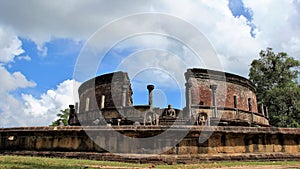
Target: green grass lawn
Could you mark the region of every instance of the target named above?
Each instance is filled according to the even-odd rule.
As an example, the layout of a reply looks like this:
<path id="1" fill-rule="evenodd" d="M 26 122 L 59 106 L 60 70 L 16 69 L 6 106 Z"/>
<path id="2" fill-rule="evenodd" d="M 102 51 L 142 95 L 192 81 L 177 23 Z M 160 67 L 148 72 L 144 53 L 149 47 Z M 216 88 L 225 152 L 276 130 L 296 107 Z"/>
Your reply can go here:
<path id="1" fill-rule="evenodd" d="M 104 166 L 110 166 L 115 167 L 119 166 L 130 167 L 144 167 L 149 166 L 149 165 L 125 163 L 118 162 L 102 161 L 88 160 L 74 159 L 52 158 L 39 157 L 19 156 L 0 156 L 0 169 L 41 169 L 45 168 L 50 169 L 75 169 L 90 168 L 94 168 Z"/>
<path id="2" fill-rule="evenodd" d="M 0 156 L 0 169 L 60 169 L 76 169 L 99 168 L 147 168 L 151 167 L 160 168 L 187 168 L 185 169 L 194 168 L 220 168 L 224 167 L 245 166 L 288 166 L 298 166 L 300 169 L 300 162 L 294 161 L 270 162 L 216 162 L 206 163 L 194 164 L 162 165 L 142 164 L 125 163 L 121 162 L 100 161 L 92 160 L 71 159 L 55 158 L 34 157 L 23 156 Z"/>

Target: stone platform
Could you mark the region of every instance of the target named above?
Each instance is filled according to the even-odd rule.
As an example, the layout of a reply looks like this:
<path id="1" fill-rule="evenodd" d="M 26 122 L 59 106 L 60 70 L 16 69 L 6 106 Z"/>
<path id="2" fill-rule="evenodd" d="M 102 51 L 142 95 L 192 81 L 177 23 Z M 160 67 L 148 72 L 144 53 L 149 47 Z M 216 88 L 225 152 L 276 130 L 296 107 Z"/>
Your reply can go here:
<path id="1" fill-rule="evenodd" d="M 158 163 L 194 163 L 202 161 L 241 160 L 300 160 L 300 129 L 292 128 L 254 127 L 220 126 L 214 127 L 192 126 L 112 126 L 83 127 L 79 126 L 67 126 L 63 127 L 38 127 L 0 128 L 0 150 L 1 154 L 29 155 L 48 156 L 105 160 L 134 162 L 147 163 L 145 162 Z M 166 135 L 160 135 L 167 132 L 170 132 Z"/>
<path id="2" fill-rule="evenodd" d="M 190 155 L 152 155 L 130 154 L 116 154 L 108 153 L 86 152 L 69 152 L 47 151 L 2 151 L 1 149 L 1 155 L 14 155 L 27 156 L 50 157 L 62 158 L 85 159 L 91 160 L 110 161 L 137 163 L 142 164 L 146 163 L 161 164 L 194 164 L 204 162 L 232 161 L 284 161 L 288 160 L 293 161 L 300 161 L 300 154 L 271 153 L 261 154 L 254 153 L 238 154 L 220 154 L 212 155 L 208 154 Z"/>

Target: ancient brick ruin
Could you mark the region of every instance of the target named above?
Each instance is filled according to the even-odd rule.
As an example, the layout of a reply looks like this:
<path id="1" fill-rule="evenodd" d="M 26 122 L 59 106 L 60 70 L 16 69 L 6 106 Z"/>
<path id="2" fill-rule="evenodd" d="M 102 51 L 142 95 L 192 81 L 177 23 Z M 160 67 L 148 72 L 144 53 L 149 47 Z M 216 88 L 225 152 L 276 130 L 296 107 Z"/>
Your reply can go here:
<path id="1" fill-rule="evenodd" d="M 186 106 L 181 110 L 170 107 L 166 108 L 153 107 L 152 91 L 156 89 L 152 84 L 144 87 L 148 90 L 149 104 L 145 105 L 134 105 L 132 98 L 133 93 L 128 75 L 124 72 L 118 72 L 101 75 L 82 84 L 79 89 L 80 106 L 70 106 L 69 126 L 47 127 L 30 127 L 4 128 L 0 129 L 0 154 L 51 156 L 75 158 L 84 158 L 102 160 L 125 161 L 139 163 L 195 163 L 203 161 L 238 160 L 300 160 L 300 128 L 277 128 L 269 125 L 267 108 L 257 104 L 254 85 L 248 79 L 229 73 L 204 69 L 188 69 L 185 74 L 186 84 Z M 163 135 L 167 130 L 168 134 Z"/>
<path id="2" fill-rule="evenodd" d="M 149 94 L 149 105 L 145 105 L 133 106 L 132 95 L 133 93 L 128 75 L 124 72 L 118 72 L 102 75 L 92 79 L 82 84 L 79 89 L 80 102 L 79 113 L 78 115 L 82 125 L 105 125 L 109 123 L 112 125 L 132 125 L 136 122 L 143 124 L 169 125 L 174 123 L 184 125 L 191 124 L 211 126 L 221 125 L 248 126 L 269 126 L 268 115 L 261 111 L 258 114 L 258 106 L 257 104 L 254 85 L 247 79 L 233 74 L 223 72 L 204 69 L 197 69 L 188 69 L 185 74 L 186 82 L 186 107 L 181 110 L 174 110 L 176 113 L 174 117 L 168 116 L 165 112 L 167 108 L 152 107 L 152 91 L 155 87 L 151 85 L 148 86 Z"/>

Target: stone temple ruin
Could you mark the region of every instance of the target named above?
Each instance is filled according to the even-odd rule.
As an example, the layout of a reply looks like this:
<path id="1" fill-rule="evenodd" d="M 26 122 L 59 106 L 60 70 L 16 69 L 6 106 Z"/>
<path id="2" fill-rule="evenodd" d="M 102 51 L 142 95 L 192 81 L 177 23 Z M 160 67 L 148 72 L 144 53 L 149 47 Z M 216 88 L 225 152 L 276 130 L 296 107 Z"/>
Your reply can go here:
<path id="1" fill-rule="evenodd" d="M 148 97 L 149 105 L 134 105 L 132 97 L 133 93 L 127 72 L 116 72 L 98 76 L 83 83 L 79 89 L 80 103 L 70 107 L 69 126 L 47 127 L 28 127 L 0 128 L 0 154 L 52 156 L 135 162 L 144 163 L 148 162 L 155 163 L 196 163 L 201 161 L 238 160 L 300 160 L 300 128 L 277 128 L 269 125 L 268 111 L 265 106 L 257 104 L 255 90 L 255 86 L 247 79 L 240 76 L 224 72 L 195 68 L 187 70 L 185 74 L 186 86 L 185 92 L 186 104 L 182 110 L 173 109 L 171 105 L 166 108 L 153 107 L 153 92 L 155 86 L 151 85 L 145 86 L 149 93 Z"/>
<path id="2" fill-rule="evenodd" d="M 210 126 L 226 125 L 227 126 L 269 126 L 267 110 L 262 105 L 259 113 L 258 106 L 256 101 L 255 88 L 253 84 L 247 79 L 233 74 L 204 69 L 193 69 L 188 69 L 185 74 L 186 84 L 186 106 L 183 110 L 153 107 L 153 103 L 152 92 L 155 86 L 151 85 L 146 86 L 149 92 L 149 105 L 142 105 L 134 106 L 132 98 L 133 93 L 128 75 L 124 72 L 118 72 L 102 75 L 92 79 L 82 84 L 79 89 L 80 103 L 78 117 L 81 124 L 85 126 L 96 125 L 107 125 L 108 122 L 111 125 L 132 125 L 136 123 L 143 125 L 170 125 L 174 124 L 179 125 L 193 124 L 197 125 Z M 172 115 L 167 111 L 173 110 L 175 113 Z M 69 125 L 78 125 L 72 123 Z"/>

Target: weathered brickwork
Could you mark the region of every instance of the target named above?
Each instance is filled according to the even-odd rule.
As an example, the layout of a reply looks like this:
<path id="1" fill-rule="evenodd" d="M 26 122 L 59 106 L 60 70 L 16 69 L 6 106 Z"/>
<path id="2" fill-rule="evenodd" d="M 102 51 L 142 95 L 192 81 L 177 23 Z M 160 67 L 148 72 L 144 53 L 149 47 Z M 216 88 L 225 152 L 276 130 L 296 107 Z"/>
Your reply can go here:
<path id="1" fill-rule="evenodd" d="M 268 119 L 264 114 L 258 113 L 258 108 L 254 85 L 247 79 L 236 75 L 224 72 L 210 70 L 204 69 L 188 69 L 185 75 L 186 81 L 189 87 L 190 88 L 186 88 L 187 92 L 186 93 L 187 107 L 190 103 L 191 110 L 193 118 L 197 120 L 199 119 L 200 114 L 204 114 L 208 116 L 208 118 L 216 116 L 222 121 L 230 122 L 230 125 L 236 125 L 243 124 L 241 122 L 245 122 L 251 124 L 263 125 L 265 126 L 269 125 Z M 216 86 L 215 95 L 217 115 L 214 115 L 213 109 L 215 106 L 213 102 L 213 91 L 212 86 Z M 190 98 L 191 102 L 187 102 Z M 190 96 L 188 91 L 188 90 L 190 90 Z"/>
<path id="2" fill-rule="evenodd" d="M 257 103 L 256 98 L 255 89 L 253 85 L 250 81 L 242 77 L 235 75 L 223 72 L 219 72 L 205 69 L 189 69 L 185 75 L 188 83 L 191 83 L 192 89 L 191 95 L 193 105 L 197 105 L 212 106 L 212 91 L 209 85 L 217 85 L 216 94 L 218 107 L 234 108 L 234 95 L 237 99 L 237 108 L 245 111 L 249 111 L 248 99 L 251 98 L 252 110 L 254 112 L 258 112 L 257 107 Z"/>
<path id="3" fill-rule="evenodd" d="M 198 125 L 219 125 L 216 123 L 210 123 L 210 118 L 218 118 L 229 125 L 252 125 L 269 126 L 268 118 L 263 114 L 258 113 L 258 109 L 255 92 L 255 87 L 248 79 L 229 73 L 204 69 L 195 69 L 188 69 L 185 75 L 187 84 L 186 91 L 186 97 L 187 103 L 180 116 L 176 117 L 181 119 L 180 124 L 185 124 L 184 121 L 189 121 Z M 146 114 L 151 111 L 157 115 L 161 115 L 165 108 L 158 108 L 150 109 L 149 105 L 142 105 L 147 107 L 143 113 L 138 109 L 143 107 L 133 106 L 132 95 L 132 91 L 129 76 L 124 72 L 116 72 L 99 76 L 88 81 L 82 84 L 79 89 L 80 104 L 78 117 L 82 125 L 105 125 L 104 120 L 114 125 L 121 124 L 133 124 L 135 120 L 141 124 L 145 123 Z M 159 117 L 159 121 L 154 115 L 151 120 L 156 120 L 151 124 L 161 121 L 161 124 L 172 124 L 172 120 L 166 119 Z M 120 118 L 121 122 L 117 123 Z"/>
<path id="4" fill-rule="evenodd" d="M 189 131 L 183 139 L 178 140 L 178 144 L 173 147 L 166 147 L 166 151 L 158 156 L 156 160 L 171 159 L 176 156 L 177 158 L 181 157 L 186 163 L 207 160 L 222 160 L 247 159 L 258 160 L 268 159 L 270 160 L 296 158 L 299 160 L 300 150 L 300 129 L 295 128 L 247 127 L 238 127 L 234 126 L 218 127 L 189 126 Z M 40 152 L 48 152 L 47 154 L 58 152 L 62 154 L 68 152 L 70 157 L 72 153 L 80 153 L 75 158 L 83 158 L 89 152 L 97 152 L 91 158 L 96 159 L 106 155 L 107 151 L 99 146 L 110 147 L 113 152 L 117 152 L 121 154 L 125 157 L 138 154 L 140 158 L 147 154 L 147 148 L 149 143 L 142 139 L 130 140 L 124 139 L 117 133 L 121 133 L 129 137 L 153 136 L 163 132 L 164 128 L 157 126 L 119 126 L 113 127 L 105 126 L 91 127 L 70 126 L 66 127 L 35 127 L 13 128 L 0 129 L 0 153 L 7 153 L 14 154 L 39 151 Z M 168 137 L 162 140 L 156 140 L 157 144 L 150 150 L 156 150 L 162 149 L 161 145 L 167 145 L 168 141 L 174 141 L 174 138 Z M 211 136 L 205 141 L 200 143 L 198 138 L 206 135 Z M 122 160 L 122 158 L 114 157 L 111 153 L 110 157 L 105 160 Z M 179 127 L 172 129 L 173 132 L 180 131 L 186 127 Z M 101 137 L 100 133 L 104 134 L 108 137 Z M 146 158 L 145 161 L 150 163 L 150 159 Z M 157 151 L 151 151 L 153 156 Z M 94 141 L 90 140 L 94 137 Z M 113 130 L 117 132 L 110 132 Z"/>
<path id="5" fill-rule="evenodd" d="M 103 108 L 113 108 L 122 106 L 123 92 L 125 89 L 125 106 L 131 106 L 133 101 L 132 100 L 132 91 L 130 82 L 127 73 L 121 72 L 114 72 L 116 73 L 111 73 L 99 76 L 88 81 L 82 84 L 79 89 L 80 108 L 79 111 L 83 113 L 89 111 L 97 110 L 101 109 L 101 104 L 103 98 L 103 104 L 104 102 Z"/>

